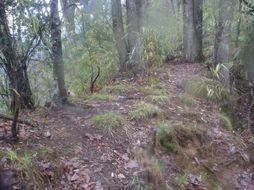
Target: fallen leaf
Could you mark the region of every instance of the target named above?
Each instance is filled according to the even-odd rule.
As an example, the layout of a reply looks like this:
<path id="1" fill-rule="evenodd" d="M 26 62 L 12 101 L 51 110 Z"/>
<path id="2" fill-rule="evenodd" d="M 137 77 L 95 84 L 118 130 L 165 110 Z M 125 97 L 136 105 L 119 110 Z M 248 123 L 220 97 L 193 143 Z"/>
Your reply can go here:
<path id="1" fill-rule="evenodd" d="M 103 190 L 102 186 L 101 181 L 97 181 L 96 183 L 95 190 Z"/>
<path id="2" fill-rule="evenodd" d="M 71 182 L 76 181 L 79 179 L 79 176 L 75 173 L 71 178 L 70 180 Z"/>

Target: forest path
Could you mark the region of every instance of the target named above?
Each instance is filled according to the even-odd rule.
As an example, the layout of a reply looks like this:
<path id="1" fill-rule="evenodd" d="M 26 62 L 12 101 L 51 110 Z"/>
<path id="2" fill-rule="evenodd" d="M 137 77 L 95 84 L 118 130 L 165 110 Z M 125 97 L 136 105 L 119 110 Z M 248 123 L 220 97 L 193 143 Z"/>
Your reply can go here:
<path id="1" fill-rule="evenodd" d="M 193 190 L 218 189 L 237 189 L 241 190 L 248 189 L 254 189 L 254 184 L 252 178 L 251 156 L 247 150 L 246 139 L 222 127 L 218 118 L 219 108 L 217 104 L 206 99 L 190 99 L 182 87 L 183 80 L 199 75 L 205 76 L 207 72 L 206 68 L 197 64 L 167 65 L 163 68 L 151 72 L 144 79 L 129 81 L 120 78 L 115 80 L 114 84 L 104 87 L 100 93 L 104 97 L 96 95 L 81 99 L 74 99 L 73 104 L 51 109 L 43 108 L 38 110 L 30 115 L 35 120 L 40 121 L 40 128 L 36 130 L 32 129 L 24 129 L 21 136 L 21 141 L 18 150 L 34 152 L 34 157 L 40 168 L 40 173 L 52 178 L 53 189 L 63 189 L 67 190 L 78 189 L 110 189 L 114 190 L 123 189 L 141 189 L 149 183 L 156 189 L 189 189 Z M 168 153 L 157 145 L 153 147 L 154 132 L 157 131 L 157 124 L 165 121 L 169 122 L 180 123 L 188 128 L 197 125 L 205 130 L 204 142 L 196 138 L 180 147 L 183 154 Z M 125 122 L 109 131 L 93 122 L 92 118 L 108 111 L 119 114 L 124 118 Z M 140 104 L 144 106 L 144 102 L 157 106 L 164 111 L 162 115 L 157 113 L 141 119 L 133 119 L 133 113 Z M 57 179 L 54 184 L 54 178 L 60 178 L 60 183 Z M 105 120 L 113 120 L 111 116 Z M 156 148 L 155 153 L 152 151 Z"/>

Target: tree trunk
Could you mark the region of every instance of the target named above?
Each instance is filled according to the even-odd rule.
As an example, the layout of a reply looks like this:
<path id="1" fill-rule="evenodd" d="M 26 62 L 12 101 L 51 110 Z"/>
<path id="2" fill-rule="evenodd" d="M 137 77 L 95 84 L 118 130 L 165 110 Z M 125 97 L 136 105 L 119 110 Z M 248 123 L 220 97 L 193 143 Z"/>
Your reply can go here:
<path id="1" fill-rule="evenodd" d="M 231 8 L 233 5 L 231 0 L 222 0 L 224 1 L 219 1 L 218 5 L 219 13 L 218 20 L 214 45 L 214 67 L 215 67 L 219 64 L 223 64 L 224 66 L 222 67 L 221 74 L 221 79 L 223 83 L 226 87 L 229 87 L 229 67 L 228 69 L 227 64 L 229 61 L 229 57 L 230 57 L 229 53 L 230 39 L 231 26 L 232 18 L 232 10 Z"/>
<path id="2" fill-rule="evenodd" d="M 122 11 L 121 0 L 112 0 L 111 3 L 112 7 L 111 9 L 112 13 L 113 29 L 115 39 L 119 57 L 120 67 L 120 71 L 127 71 L 127 67 L 126 65 L 128 57 L 127 46 L 125 38 L 126 38 L 125 35 L 122 17 Z"/>
<path id="3" fill-rule="evenodd" d="M 146 0 L 129 0 L 127 1 L 126 2 L 127 14 L 128 34 L 129 55 L 128 70 L 134 74 L 135 75 L 144 71 L 145 67 L 144 58 L 144 54 L 143 33 L 142 29 L 144 20 L 146 5 Z"/>
<path id="4" fill-rule="evenodd" d="M 58 4 L 58 0 L 51 0 L 51 34 L 52 50 L 52 54 L 53 68 L 54 78 L 57 84 L 58 90 L 58 98 L 61 102 L 62 103 L 66 101 L 67 93 L 65 86 L 64 69 L 63 54 L 62 49 L 61 30 L 61 23 L 59 15 Z"/>
<path id="5" fill-rule="evenodd" d="M 175 15 L 176 14 L 175 9 L 175 7 L 174 0 L 164 0 L 164 4 L 166 8 L 168 13 L 172 14 L 170 15 Z"/>
<path id="6" fill-rule="evenodd" d="M 203 14 L 202 10 L 203 4 L 203 0 L 184 0 L 182 1 L 183 7 L 183 20 L 184 24 L 183 31 L 184 35 L 183 36 L 184 52 L 186 61 L 193 62 L 200 62 L 203 60 L 202 43 L 202 26 Z"/>
<path id="7" fill-rule="evenodd" d="M 7 16 L 5 10 L 5 3 L 1 1 L 0 2 L 0 37 L 1 35 L 0 42 L 0 48 L 4 56 L 4 65 L 6 72 L 7 75 L 10 82 L 11 94 L 12 101 L 11 108 L 13 111 L 16 107 L 16 103 L 15 99 L 16 95 L 15 90 L 20 96 L 20 108 L 23 109 L 27 108 L 28 109 L 33 109 L 34 107 L 34 102 L 30 85 L 28 78 L 27 71 L 27 67 L 25 63 L 21 63 L 21 62 L 18 56 L 15 47 L 12 45 L 15 44 L 14 40 L 11 35 L 9 30 Z"/>
<path id="8" fill-rule="evenodd" d="M 61 2 L 62 9 L 63 11 L 63 15 L 65 23 L 66 30 L 68 34 L 68 35 L 71 39 L 75 33 L 75 21 L 74 19 L 75 15 L 75 11 L 76 5 L 75 6 L 76 0 L 60 0 Z"/>

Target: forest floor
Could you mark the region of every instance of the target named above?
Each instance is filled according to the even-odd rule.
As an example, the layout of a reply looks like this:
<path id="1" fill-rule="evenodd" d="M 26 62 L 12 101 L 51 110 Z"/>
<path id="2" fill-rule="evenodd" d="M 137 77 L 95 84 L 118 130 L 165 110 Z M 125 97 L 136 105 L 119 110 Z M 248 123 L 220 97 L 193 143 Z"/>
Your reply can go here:
<path id="1" fill-rule="evenodd" d="M 139 80 L 127 80 L 123 78 L 116 78 L 113 83 L 103 87 L 100 92 L 82 99 L 71 98 L 72 103 L 61 107 L 39 108 L 31 113 L 23 113 L 22 118 L 30 118 L 38 123 L 38 127 L 34 128 L 28 126 L 20 125 L 20 141 L 17 145 L 5 140 L 0 141 L 1 145 L 1 165 L 6 168 L 13 168 L 19 173 L 18 181 L 23 183 L 29 189 L 63 189 L 67 190 L 78 189 L 93 189 L 97 190 L 108 189 L 116 190 L 121 189 L 166 189 L 213 190 L 254 189 L 253 173 L 254 153 L 253 139 L 250 135 L 237 133 L 230 129 L 230 121 L 225 117 L 221 116 L 218 103 L 207 98 L 198 98 L 187 92 L 184 80 L 190 80 L 197 77 L 204 78 L 208 72 L 203 66 L 196 64 L 190 64 L 172 65 L 168 64 L 164 68 L 151 71 L 149 75 Z M 8 122 L 1 122 L 1 129 L 10 127 Z M 21 188 L 19 183 L 15 189 Z"/>

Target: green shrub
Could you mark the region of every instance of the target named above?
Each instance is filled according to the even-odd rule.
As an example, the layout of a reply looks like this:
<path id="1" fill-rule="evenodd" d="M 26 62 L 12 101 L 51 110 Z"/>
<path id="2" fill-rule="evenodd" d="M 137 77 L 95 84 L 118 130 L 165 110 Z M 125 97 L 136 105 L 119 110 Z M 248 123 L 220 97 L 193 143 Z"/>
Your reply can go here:
<path id="1" fill-rule="evenodd" d="M 108 131 L 112 131 L 112 129 L 120 127 L 125 127 L 127 126 L 127 122 L 123 117 L 123 116 L 115 112 L 111 111 L 107 111 L 103 113 L 95 116 L 92 119 L 93 124 L 103 128 L 107 130 Z"/>
<path id="2" fill-rule="evenodd" d="M 220 124 L 224 127 L 229 130 L 233 130 L 233 126 L 231 120 L 226 114 L 221 113 L 219 114 L 218 115 L 220 122 Z"/>
<path id="3" fill-rule="evenodd" d="M 197 102 L 192 96 L 192 95 L 184 93 L 182 95 L 181 93 L 178 97 L 182 103 L 188 106 L 194 106 L 198 103 Z"/>
<path id="4" fill-rule="evenodd" d="M 204 77 L 197 76 L 193 76 L 183 80 L 182 85 L 183 89 L 188 93 L 198 98 L 206 98 L 210 99 L 214 101 L 221 102 L 225 100 L 229 99 L 230 95 L 229 90 L 226 89 L 220 82 L 209 79 Z"/>
<path id="5" fill-rule="evenodd" d="M 175 153 L 179 152 L 179 148 L 187 146 L 190 142 L 192 142 L 194 138 L 198 138 L 198 139 L 202 140 L 204 134 L 204 130 L 200 127 L 195 125 L 191 126 L 186 126 L 180 123 L 162 122 L 163 123 L 158 123 L 157 128 L 156 140 L 158 144 L 162 147 L 164 147 L 167 151 Z"/>
<path id="6" fill-rule="evenodd" d="M 148 103 L 142 102 L 138 104 L 136 108 L 137 109 L 132 112 L 131 113 L 131 118 L 135 120 L 146 119 L 150 117 L 158 116 L 162 114 L 163 112 L 158 106 Z"/>

